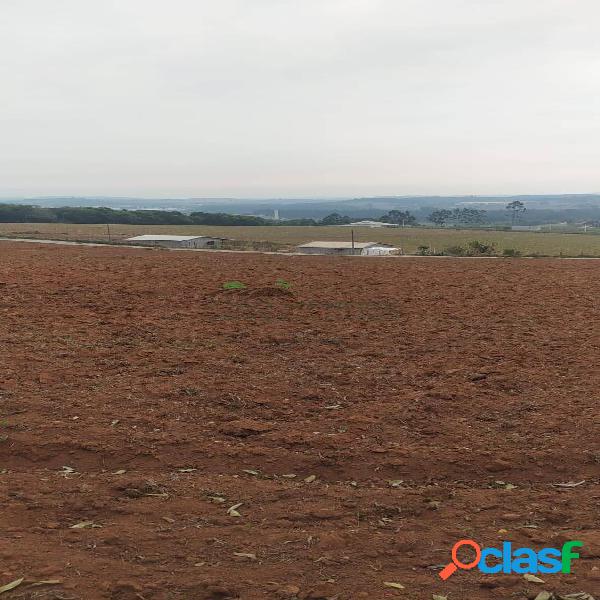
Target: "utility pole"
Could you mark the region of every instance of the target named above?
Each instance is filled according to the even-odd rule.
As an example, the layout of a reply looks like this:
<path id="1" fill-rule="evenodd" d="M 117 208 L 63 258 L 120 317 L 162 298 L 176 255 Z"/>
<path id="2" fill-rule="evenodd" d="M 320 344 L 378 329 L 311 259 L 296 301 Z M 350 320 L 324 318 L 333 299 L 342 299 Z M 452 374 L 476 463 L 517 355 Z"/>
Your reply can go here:
<path id="1" fill-rule="evenodd" d="M 353 253 L 354 255 L 355 246 L 354 231 L 352 228 L 351 233 L 352 247 Z"/>
<path id="2" fill-rule="evenodd" d="M 108 240 L 110 244 L 111 242 L 111 235 L 110 230 L 110 226 L 107 222 L 106 226 L 107 228 Z"/>

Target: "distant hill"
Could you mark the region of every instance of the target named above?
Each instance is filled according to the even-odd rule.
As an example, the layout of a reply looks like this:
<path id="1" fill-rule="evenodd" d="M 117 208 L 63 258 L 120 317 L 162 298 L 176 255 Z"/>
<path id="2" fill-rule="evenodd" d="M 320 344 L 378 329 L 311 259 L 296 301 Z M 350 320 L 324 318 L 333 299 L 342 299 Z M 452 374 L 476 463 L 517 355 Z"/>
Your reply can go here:
<path id="1" fill-rule="evenodd" d="M 44 197 L 0 199 L 2 203 L 24 204 L 47 208 L 66 207 L 103 207 L 119 210 L 147 210 L 176 211 L 186 214 L 197 212 L 258 216 L 272 218 L 277 210 L 280 219 L 321 219 L 333 212 L 359 219 L 366 219 L 379 217 L 390 210 L 408 210 L 423 224 L 433 210 L 470 207 L 486 211 L 490 223 L 502 223 L 507 221 L 506 203 L 516 200 L 523 202 L 527 209 L 518 221 L 524 224 L 554 223 L 563 221 L 574 222 L 589 220 L 600 220 L 600 194 L 565 194 L 556 195 L 476 196 L 404 196 L 337 198 L 306 198 L 302 199 L 284 198 L 265 199 L 211 198 L 176 198 L 166 199 L 94 196 L 76 197 Z"/>

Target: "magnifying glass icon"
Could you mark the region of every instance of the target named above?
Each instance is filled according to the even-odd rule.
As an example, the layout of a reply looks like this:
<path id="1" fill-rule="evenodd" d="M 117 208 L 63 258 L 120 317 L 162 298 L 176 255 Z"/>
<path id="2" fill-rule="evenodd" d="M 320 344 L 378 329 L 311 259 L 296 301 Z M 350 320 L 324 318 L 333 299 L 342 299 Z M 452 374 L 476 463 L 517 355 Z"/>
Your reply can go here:
<path id="1" fill-rule="evenodd" d="M 439 574 L 440 578 L 443 580 L 447 580 L 451 575 L 457 571 L 457 569 L 469 570 L 475 567 L 480 562 L 481 556 L 481 548 L 474 540 L 460 540 L 453 547 L 451 556 L 453 561 L 447 565 Z M 457 554 L 458 550 L 465 545 L 472 548 L 475 550 L 476 556 L 475 560 L 468 563 L 464 563 L 458 559 Z"/>

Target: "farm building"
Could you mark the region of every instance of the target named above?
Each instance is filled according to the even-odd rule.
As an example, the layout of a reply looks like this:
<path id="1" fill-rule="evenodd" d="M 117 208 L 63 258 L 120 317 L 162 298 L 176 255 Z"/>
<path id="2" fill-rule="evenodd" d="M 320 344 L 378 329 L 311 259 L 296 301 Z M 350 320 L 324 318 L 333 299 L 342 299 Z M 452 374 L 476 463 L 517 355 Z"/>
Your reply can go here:
<path id="1" fill-rule="evenodd" d="M 540 231 L 542 230 L 542 226 L 540 225 L 512 225 L 511 229 L 514 231 Z"/>
<path id="2" fill-rule="evenodd" d="M 382 222 L 369 220 L 365 220 L 342 225 L 344 227 L 368 227 L 372 228 L 393 227 L 399 227 L 398 224 Z"/>
<path id="3" fill-rule="evenodd" d="M 208 249 L 221 247 L 223 241 L 227 238 L 220 238 L 205 236 L 189 236 L 167 235 L 141 235 L 126 239 L 126 242 L 138 245 L 167 247 L 168 248 L 195 248 L 199 249 L 203 248 Z"/>
<path id="4" fill-rule="evenodd" d="M 332 241 L 313 241 L 297 247 L 297 252 L 305 254 L 319 254 L 342 255 L 386 255 L 398 253 L 398 249 L 390 245 L 373 242 L 360 242 Z"/>

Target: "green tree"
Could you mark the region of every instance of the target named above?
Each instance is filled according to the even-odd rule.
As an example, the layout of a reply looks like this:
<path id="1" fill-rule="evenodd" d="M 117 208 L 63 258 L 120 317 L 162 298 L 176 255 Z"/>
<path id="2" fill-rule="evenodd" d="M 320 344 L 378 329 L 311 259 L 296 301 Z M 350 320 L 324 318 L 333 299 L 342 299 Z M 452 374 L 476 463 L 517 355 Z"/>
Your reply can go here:
<path id="1" fill-rule="evenodd" d="M 323 218 L 320 222 L 321 225 L 342 225 L 351 223 L 351 219 L 347 216 L 343 216 L 338 213 L 333 213 Z"/>
<path id="2" fill-rule="evenodd" d="M 394 209 L 389 211 L 387 215 L 381 217 L 380 221 L 394 224 L 405 225 L 412 225 L 416 224 L 416 220 L 415 216 L 408 211 L 403 211 Z"/>
<path id="3" fill-rule="evenodd" d="M 442 227 L 451 219 L 453 214 L 452 211 L 446 209 L 437 210 L 432 212 L 427 218 L 427 220 L 437 225 Z"/>
<path id="4" fill-rule="evenodd" d="M 518 200 L 514 200 L 506 205 L 506 210 L 511 211 L 511 222 L 513 226 L 519 218 L 526 210 L 524 203 Z"/>
<path id="5" fill-rule="evenodd" d="M 487 222 L 487 216 L 485 211 L 471 208 L 455 208 L 452 212 L 451 220 L 458 224 L 479 224 Z"/>

